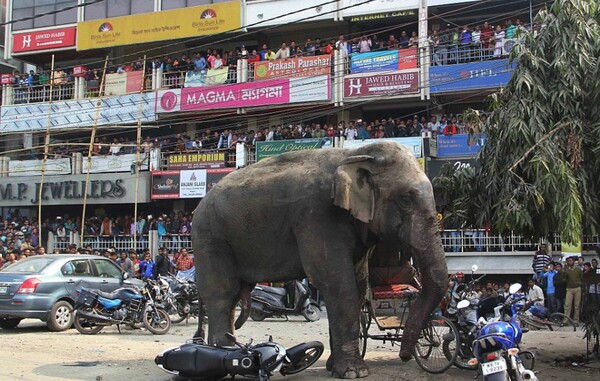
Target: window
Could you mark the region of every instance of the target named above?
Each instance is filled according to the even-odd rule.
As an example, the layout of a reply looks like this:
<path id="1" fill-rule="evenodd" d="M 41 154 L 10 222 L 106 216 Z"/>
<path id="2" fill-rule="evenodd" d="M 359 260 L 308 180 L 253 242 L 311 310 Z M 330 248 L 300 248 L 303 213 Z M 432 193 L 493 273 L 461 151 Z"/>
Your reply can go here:
<path id="1" fill-rule="evenodd" d="M 226 2 L 233 0 L 162 0 L 162 10 L 168 10 L 187 7 L 212 4 Z"/>
<path id="2" fill-rule="evenodd" d="M 27 273 L 39 273 L 47 266 L 51 263 L 54 262 L 55 258 L 43 257 L 34 257 L 26 259 L 16 262 L 7 269 L 4 270 L 4 272 L 9 272 L 16 273 L 20 272 Z"/>
<path id="3" fill-rule="evenodd" d="M 106 0 L 99 3 L 87 5 L 84 12 L 86 21 L 91 20 L 95 20 L 107 18 L 117 17 L 143 13 L 154 12 L 154 0 Z"/>
<path id="4" fill-rule="evenodd" d="M 61 273 L 66 276 L 93 276 L 93 274 L 90 267 L 89 260 L 85 259 L 78 260 L 74 260 L 68 262 L 63 265 L 61 269 Z"/>
<path id="5" fill-rule="evenodd" d="M 60 10 L 70 6 L 77 5 L 77 0 L 13 0 L 13 6 L 12 19 L 15 20 L 36 15 L 41 15 L 51 11 Z M 35 28 L 47 27 L 72 23 L 77 23 L 77 9 L 69 9 L 58 13 L 34 18 L 29 20 L 13 23 L 13 30 L 19 30 Z"/>
<path id="6" fill-rule="evenodd" d="M 118 278 L 122 277 L 122 272 L 120 268 L 115 264 L 109 260 L 97 258 L 93 260 L 97 270 L 98 276 L 103 277 L 114 278 Z"/>

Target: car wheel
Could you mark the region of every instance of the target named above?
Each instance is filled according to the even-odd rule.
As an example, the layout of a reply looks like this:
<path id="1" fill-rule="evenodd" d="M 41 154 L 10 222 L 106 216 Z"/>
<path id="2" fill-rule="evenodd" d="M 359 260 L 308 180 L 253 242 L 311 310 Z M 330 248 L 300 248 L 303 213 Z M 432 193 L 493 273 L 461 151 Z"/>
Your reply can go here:
<path id="1" fill-rule="evenodd" d="M 23 319 L 17 318 L 0 318 L 0 328 L 7 330 L 13 329 L 16 328 L 21 321 Z"/>
<path id="2" fill-rule="evenodd" d="M 55 303 L 51 310 L 48 318 L 47 323 L 48 328 L 52 331 L 63 331 L 69 329 L 73 323 L 74 317 L 74 313 L 72 305 L 66 301 L 60 301 Z"/>

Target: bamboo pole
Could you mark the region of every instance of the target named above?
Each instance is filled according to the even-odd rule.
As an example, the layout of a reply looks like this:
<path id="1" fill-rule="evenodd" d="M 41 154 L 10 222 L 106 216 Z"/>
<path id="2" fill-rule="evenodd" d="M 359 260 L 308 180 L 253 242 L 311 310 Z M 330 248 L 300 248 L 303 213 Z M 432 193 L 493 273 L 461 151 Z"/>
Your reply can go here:
<path id="1" fill-rule="evenodd" d="M 144 57 L 142 72 L 142 79 L 141 83 L 139 104 L 138 113 L 137 133 L 136 142 L 136 157 L 135 161 L 136 175 L 135 187 L 134 202 L 134 215 L 133 217 L 136 229 L 134 236 L 133 249 L 137 252 L 137 224 L 138 202 L 139 179 L 140 175 L 140 169 L 141 165 L 140 160 L 141 136 L 141 132 L 142 122 L 141 122 L 143 111 L 143 96 L 145 84 L 146 56 L 145 54 Z"/>
<path id="2" fill-rule="evenodd" d="M 38 192 L 38 235 L 40 238 L 40 242 L 41 244 L 42 224 L 42 194 L 47 161 L 49 152 L 50 140 L 51 123 L 52 105 L 52 96 L 54 80 L 54 71 L 55 57 L 53 53 L 51 63 L 51 71 L 50 80 L 49 95 L 50 93 L 48 111 L 47 125 L 45 139 L 43 161 L 42 161 L 40 182 Z"/>
<path id="3" fill-rule="evenodd" d="M 95 118 L 90 139 L 90 143 L 88 148 L 88 152 L 86 170 L 86 175 L 83 199 L 83 206 L 81 224 L 81 230 L 80 241 L 82 245 L 83 243 L 85 228 L 85 223 L 87 199 L 89 184 L 91 165 L 91 161 L 96 132 L 102 104 L 102 100 L 106 82 L 106 72 L 109 56 L 107 55 L 105 59 L 101 84 L 100 85 L 100 89 L 97 105 Z"/>

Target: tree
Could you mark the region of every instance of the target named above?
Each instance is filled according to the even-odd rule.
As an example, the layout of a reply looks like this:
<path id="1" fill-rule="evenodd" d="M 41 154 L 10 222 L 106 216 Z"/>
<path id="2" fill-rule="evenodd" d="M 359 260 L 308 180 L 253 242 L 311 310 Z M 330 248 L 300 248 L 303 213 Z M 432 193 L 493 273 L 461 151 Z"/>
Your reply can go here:
<path id="1" fill-rule="evenodd" d="M 447 196 L 457 192 L 463 196 L 449 200 L 449 209 L 476 221 L 481 226 L 490 222 L 494 229 L 503 232 L 512 230 L 535 237 L 544 237 L 553 232 L 560 232 L 564 243 L 579 242 L 582 233 L 595 233 L 598 229 L 600 206 L 600 161 L 595 158 L 600 151 L 600 35 L 598 2 L 583 0 L 556 0 L 550 8 L 540 11 L 535 20 L 536 26 L 533 32 L 523 32 L 511 52 L 510 62 L 516 64 L 513 75 L 506 88 L 492 96 L 492 113 L 482 129 L 487 133 L 487 143 L 480 153 L 481 167 L 473 171 L 447 172 L 433 184 Z"/>

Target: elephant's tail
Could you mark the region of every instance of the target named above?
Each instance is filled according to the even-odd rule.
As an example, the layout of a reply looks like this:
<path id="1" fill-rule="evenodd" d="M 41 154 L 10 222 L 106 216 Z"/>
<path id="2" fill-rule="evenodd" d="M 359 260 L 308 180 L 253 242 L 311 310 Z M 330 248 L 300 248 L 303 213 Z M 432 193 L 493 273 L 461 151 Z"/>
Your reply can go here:
<path id="1" fill-rule="evenodd" d="M 235 322 L 234 326 L 236 330 L 240 329 L 247 320 L 250 314 L 251 302 L 251 292 L 254 286 L 246 283 L 242 283 L 240 290 L 240 300 L 241 312 Z"/>

